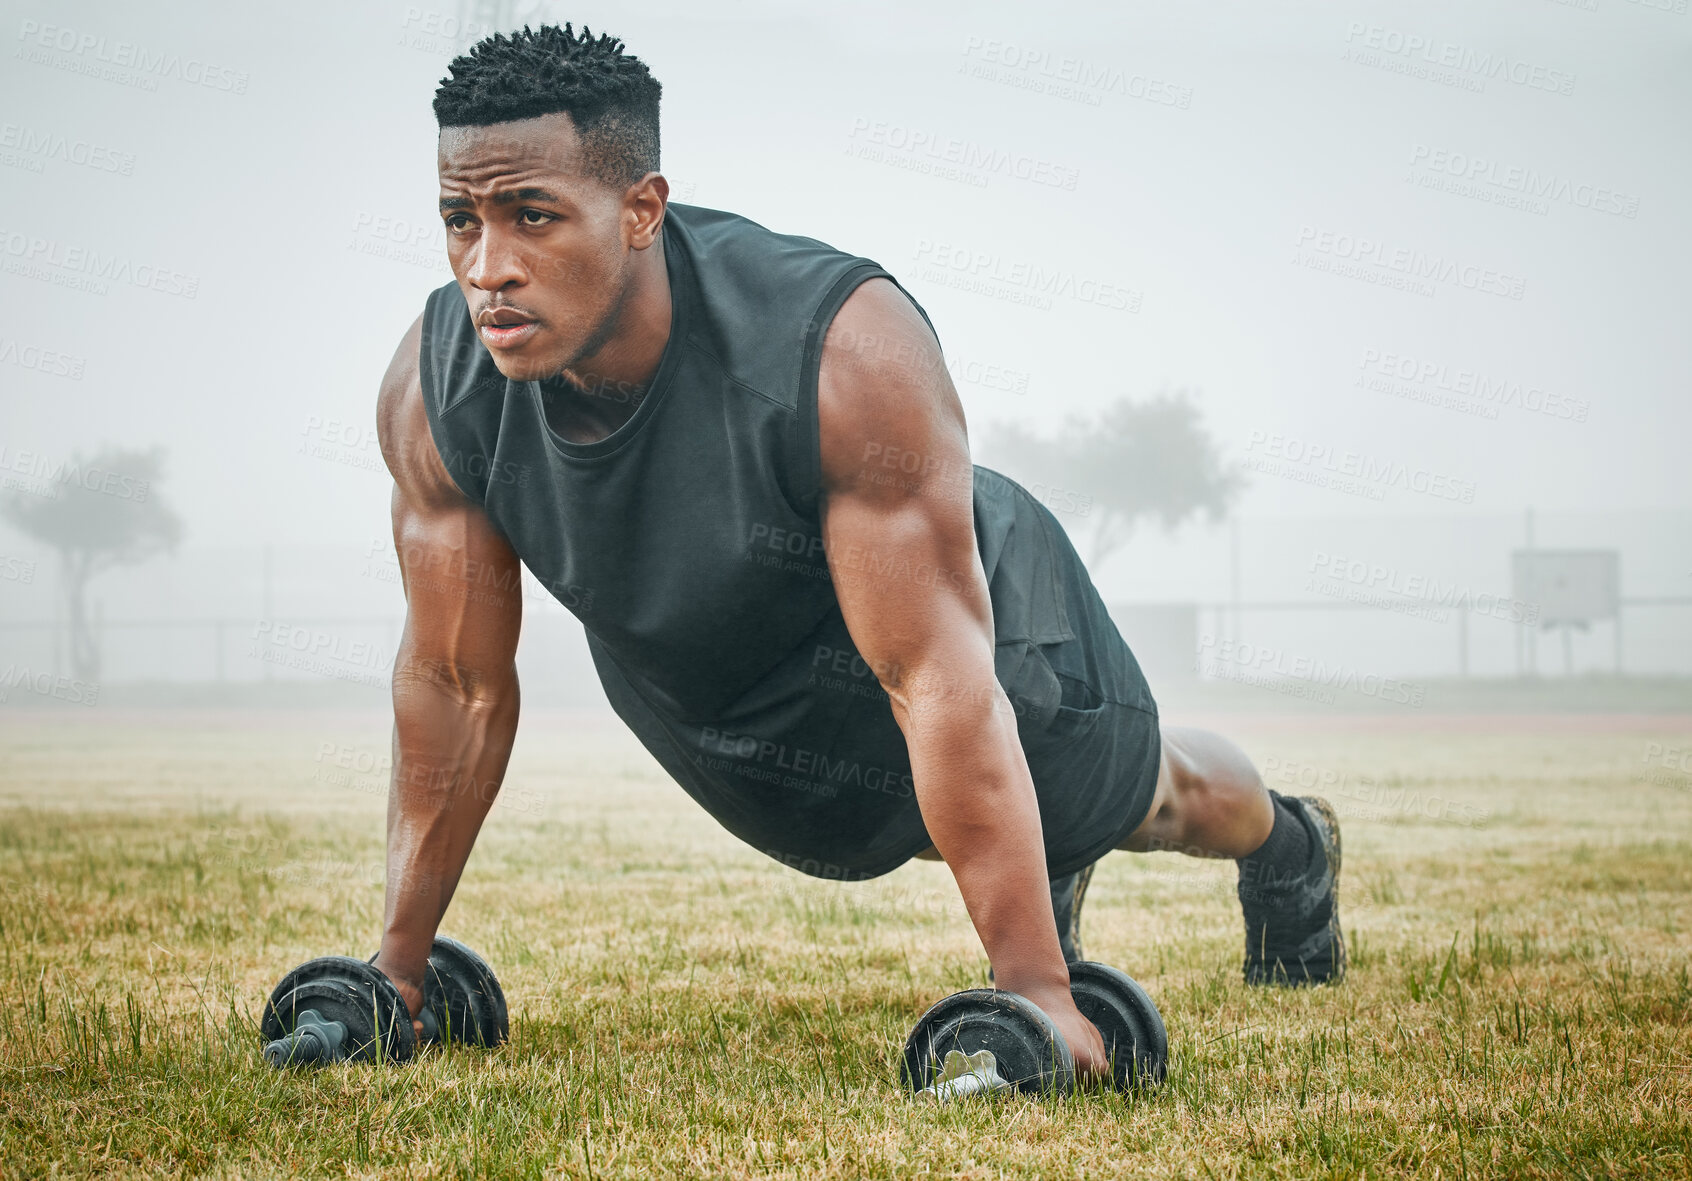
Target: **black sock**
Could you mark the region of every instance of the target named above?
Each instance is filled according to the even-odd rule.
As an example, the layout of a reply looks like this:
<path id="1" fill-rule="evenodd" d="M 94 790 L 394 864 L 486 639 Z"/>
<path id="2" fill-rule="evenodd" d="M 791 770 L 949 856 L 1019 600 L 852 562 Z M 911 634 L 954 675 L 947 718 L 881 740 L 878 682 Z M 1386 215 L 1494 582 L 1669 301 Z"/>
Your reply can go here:
<path id="1" fill-rule="evenodd" d="M 1251 884 L 1265 891 L 1273 892 L 1280 886 L 1290 886 L 1300 881 L 1309 867 L 1313 851 L 1308 830 L 1302 819 L 1294 813 L 1280 794 L 1270 790 L 1274 813 L 1273 827 L 1268 837 L 1256 851 L 1239 860 L 1241 882 Z"/>

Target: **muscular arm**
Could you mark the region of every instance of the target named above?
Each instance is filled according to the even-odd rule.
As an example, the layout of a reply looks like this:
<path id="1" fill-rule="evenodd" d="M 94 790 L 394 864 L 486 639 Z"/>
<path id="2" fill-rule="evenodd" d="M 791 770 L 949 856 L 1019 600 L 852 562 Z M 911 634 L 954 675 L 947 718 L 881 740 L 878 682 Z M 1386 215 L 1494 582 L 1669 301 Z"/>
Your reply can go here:
<path id="1" fill-rule="evenodd" d="M 521 616 L 520 561 L 479 507 L 461 495 L 441 461 L 425 416 L 417 368 L 421 317 L 404 337 L 384 378 L 378 404 L 378 433 L 383 456 L 393 477 L 392 524 L 407 605 L 407 619 L 393 671 L 394 740 L 387 827 L 387 875 L 384 930 L 377 963 L 400 988 L 416 1017 L 429 949 L 505 771 L 515 734 L 520 704 L 515 659 Z"/>
<path id="2" fill-rule="evenodd" d="M 1083 1072 L 1094 1072 L 1104 1056 L 1098 1033 L 1074 1008 L 1052 911 L 1037 801 L 1009 704 L 994 675 L 994 628 L 988 589 L 976 547 L 971 492 L 972 471 L 962 410 L 930 330 L 906 297 L 885 278 L 860 284 L 836 315 L 825 338 L 819 384 L 824 547 L 845 621 L 856 645 L 886 689 L 909 751 L 919 808 L 935 846 L 950 867 L 1000 987 L 1026 995 L 1059 1022 Z"/>

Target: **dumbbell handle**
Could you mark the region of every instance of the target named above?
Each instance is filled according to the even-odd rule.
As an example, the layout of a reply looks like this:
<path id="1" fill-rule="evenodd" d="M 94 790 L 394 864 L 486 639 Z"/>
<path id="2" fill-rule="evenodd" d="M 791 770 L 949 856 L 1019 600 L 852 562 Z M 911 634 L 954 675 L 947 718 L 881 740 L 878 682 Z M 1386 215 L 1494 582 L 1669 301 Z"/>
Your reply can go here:
<path id="1" fill-rule="evenodd" d="M 945 1103 L 974 1094 L 991 1094 L 1011 1089 L 1013 1085 L 998 1073 L 996 1058 L 992 1051 L 984 1049 L 973 1054 L 966 1054 L 956 1050 L 948 1051 L 937 1080 L 917 1093 L 919 1097 L 930 1099 L 938 1103 Z"/>
<path id="2" fill-rule="evenodd" d="M 316 1010 L 306 1010 L 300 1013 L 294 1029 L 284 1037 L 271 1042 L 264 1051 L 266 1060 L 274 1067 L 328 1063 L 338 1060 L 340 1047 L 346 1035 L 346 1026 L 338 1021 L 324 1021 Z"/>

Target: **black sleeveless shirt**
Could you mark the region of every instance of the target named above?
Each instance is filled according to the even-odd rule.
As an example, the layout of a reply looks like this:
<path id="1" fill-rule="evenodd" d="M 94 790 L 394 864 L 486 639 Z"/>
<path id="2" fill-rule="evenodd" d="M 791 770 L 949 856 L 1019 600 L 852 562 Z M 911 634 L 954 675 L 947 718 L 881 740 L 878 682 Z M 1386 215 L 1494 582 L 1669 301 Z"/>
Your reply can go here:
<path id="1" fill-rule="evenodd" d="M 481 342 L 456 282 L 432 292 L 425 305 L 419 366 L 427 419 L 443 463 L 464 494 L 483 508 L 539 582 L 582 621 L 601 683 L 615 711 L 681 786 L 732 833 L 774 858 L 816 876 L 854 880 L 886 873 L 930 844 L 916 803 L 908 753 L 885 694 L 852 643 L 836 599 L 821 539 L 817 387 L 822 339 L 835 312 L 861 281 L 891 275 L 876 263 L 806 237 L 778 234 L 735 214 L 671 202 L 661 228 L 672 298 L 672 328 L 653 381 L 631 419 L 601 441 L 572 443 L 548 425 L 540 382 L 506 380 Z M 976 466 L 973 496 L 978 545 L 988 579 L 997 632 L 996 671 L 1014 706 L 1041 798 L 1049 865 L 1054 877 L 1122 811 L 1100 788 L 1087 808 L 1055 805 L 1066 749 L 1107 702 L 1155 713 L 1144 683 L 1051 513 L 1009 479 Z M 1079 611 L 1095 630 L 1094 607 L 1121 653 L 1083 651 L 1070 619 Z M 878 571 L 908 581 L 913 594 L 954 573 L 916 568 Z M 1100 757 L 1072 751 L 1096 771 Z M 1035 748 L 1052 751 L 1037 768 Z"/>

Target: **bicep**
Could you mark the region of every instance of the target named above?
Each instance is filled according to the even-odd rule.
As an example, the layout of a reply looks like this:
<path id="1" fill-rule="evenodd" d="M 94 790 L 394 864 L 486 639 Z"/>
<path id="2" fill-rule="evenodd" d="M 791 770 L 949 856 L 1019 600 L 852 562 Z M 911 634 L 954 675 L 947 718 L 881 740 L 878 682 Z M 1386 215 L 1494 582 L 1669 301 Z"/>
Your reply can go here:
<path id="1" fill-rule="evenodd" d="M 394 542 L 407 604 L 405 635 L 395 669 L 396 689 L 419 683 L 434 685 L 463 700 L 475 700 L 507 688 L 512 679 L 521 618 L 521 563 L 510 545 L 481 508 L 462 495 L 444 468 L 428 427 L 415 366 L 417 325 L 413 324 L 385 378 L 378 409 L 378 432 L 384 458 L 394 479 L 391 512 Z"/>
<path id="2" fill-rule="evenodd" d="M 860 651 L 873 668 L 894 674 L 883 678 L 897 706 L 908 706 L 911 695 L 965 684 L 978 689 L 992 678 L 993 628 L 991 605 L 976 545 L 972 493 L 972 470 L 962 412 L 928 328 L 898 290 L 887 284 L 861 301 L 856 291 L 830 326 L 819 385 L 819 420 L 824 476 L 823 543 L 845 621 Z M 875 361 L 830 354 L 830 342 L 858 340 L 870 335 L 904 341 Z"/>
<path id="3" fill-rule="evenodd" d="M 396 663 L 395 677 L 430 682 L 469 700 L 507 687 L 513 669 L 521 622 L 521 576 L 519 559 L 476 506 L 442 507 L 415 504 L 396 486 L 393 508 L 394 539 L 407 603 L 404 668 Z"/>

